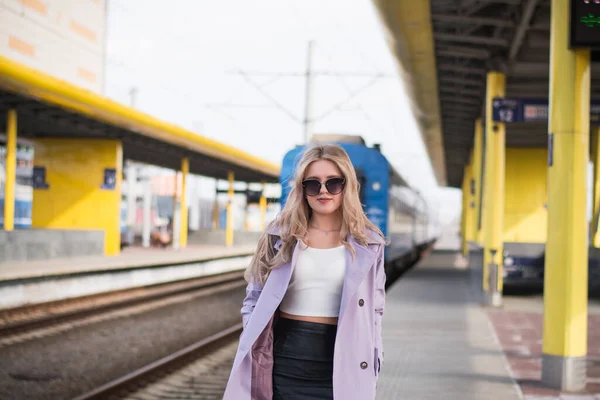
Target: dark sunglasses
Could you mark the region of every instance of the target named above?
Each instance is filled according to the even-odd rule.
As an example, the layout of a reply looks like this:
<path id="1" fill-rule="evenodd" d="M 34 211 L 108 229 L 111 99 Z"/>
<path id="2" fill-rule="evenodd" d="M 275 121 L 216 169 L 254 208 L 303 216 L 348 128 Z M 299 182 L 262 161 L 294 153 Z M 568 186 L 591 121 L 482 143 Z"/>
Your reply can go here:
<path id="1" fill-rule="evenodd" d="M 308 196 L 316 196 L 321 192 L 322 184 L 319 180 L 312 179 L 302 181 L 302 185 L 304 189 L 304 194 Z M 341 193 L 344 187 L 345 183 L 345 178 L 330 178 L 325 182 L 325 186 L 329 194 L 334 195 Z"/>

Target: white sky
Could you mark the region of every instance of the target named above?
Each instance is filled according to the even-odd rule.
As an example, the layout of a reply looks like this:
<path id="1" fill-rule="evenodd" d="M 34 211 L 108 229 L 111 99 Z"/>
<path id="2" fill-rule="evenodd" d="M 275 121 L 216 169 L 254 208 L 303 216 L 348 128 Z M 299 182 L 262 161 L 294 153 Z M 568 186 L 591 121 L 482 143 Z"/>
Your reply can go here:
<path id="1" fill-rule="evenodd" d="M 313 80 L 312 115 L 317 117 L 334 110 L 313 124 L 313 133 L 360 134 L 370 145 L 381 142 L 383 154 L 410 184 L 424 193 L 432 206 L 441 207 L 440 217 L 446 221 L 460 213 L 460 191 L 438 188 L 397 71 L 397 65 L 385 41 L 382 25 L 371 0 L 171 0 L 109 0 L 109 13 L 107 43 L 106 96 L 130 105 L 130 88 L 139 88 L 135 106 L 143 111 L 280 165 L 284 153 L 303 141 L 302 121 L 304 110 L 305 82 L 303 77 L 274 77 L 248 75 L 250 79 L 291 114 L 282 111 L 235 71 L 287 73 L 304 73 L 308 40 L 315 40 L 312 66 L 315 72 L 386 74 L 384 78 L 339 76 L 319 76 Z M 351 92 L 369 86 L 350 101 L 344 102 Z"/>

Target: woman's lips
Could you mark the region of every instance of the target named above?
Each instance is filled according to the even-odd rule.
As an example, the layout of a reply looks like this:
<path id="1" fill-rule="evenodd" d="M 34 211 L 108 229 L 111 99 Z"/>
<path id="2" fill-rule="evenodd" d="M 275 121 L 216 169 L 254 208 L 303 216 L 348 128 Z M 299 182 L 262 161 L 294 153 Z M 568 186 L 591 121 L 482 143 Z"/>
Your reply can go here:
<path id="1" fill-rule="evenodd" d="M 331 199 L 318 199 L 318 203 L 319 202 L 323 204 L 327 202 L 331 201 Z"/>

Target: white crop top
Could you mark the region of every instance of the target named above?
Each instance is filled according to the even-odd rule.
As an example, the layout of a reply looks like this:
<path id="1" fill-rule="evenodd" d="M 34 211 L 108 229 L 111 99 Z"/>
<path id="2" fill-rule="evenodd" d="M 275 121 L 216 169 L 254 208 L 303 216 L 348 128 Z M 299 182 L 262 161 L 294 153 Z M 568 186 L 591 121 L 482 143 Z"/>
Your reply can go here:
<path id="1" fill-rule="evenodd" d="M 322 317 L 338 317 L 345 273 L 345 246 L 340 246 L 335 248 L 319 249 L 308 247 L 300 252 L 286 293 L 280 305 L 280 310 L 286 313 L 294 315 Z"/>

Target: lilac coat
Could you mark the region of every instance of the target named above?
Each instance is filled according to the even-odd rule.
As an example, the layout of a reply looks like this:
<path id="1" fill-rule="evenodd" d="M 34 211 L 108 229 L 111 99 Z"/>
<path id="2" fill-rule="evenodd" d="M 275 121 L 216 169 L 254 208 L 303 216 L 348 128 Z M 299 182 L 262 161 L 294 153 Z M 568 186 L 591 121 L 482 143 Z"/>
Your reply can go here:
<path id="1" fill-rule="evenodd" d="M 375 400 L 376 384 L 383 359 L 383 351 L 381 331 L 385 300 L 384 239 L 370 230 L 366 232 L 369 242 L 367 247 L 360 245 L 351 235 L 347 239 L 357 252 L 354 261 L 350 252 L 346 249 L 346 267 L 334 354 L 333 382 L 334 400 Z M 273 270 L 264 285 L 252 282 L 248 284 L 241 311 L 244 327 L 223 400 L 272 400 L 273 334 L 273 322 L 278 314 L 278 307 L 287 289 L 301 246 L 298 242 L 290 262 Z M 279 237 L 278 228 L 272 228 L 266 232 Z M 274 248 L 279 249 L 282 243 L 280 238 Z"/>

